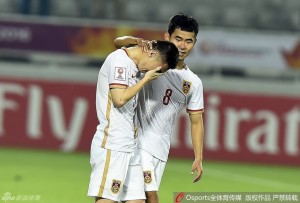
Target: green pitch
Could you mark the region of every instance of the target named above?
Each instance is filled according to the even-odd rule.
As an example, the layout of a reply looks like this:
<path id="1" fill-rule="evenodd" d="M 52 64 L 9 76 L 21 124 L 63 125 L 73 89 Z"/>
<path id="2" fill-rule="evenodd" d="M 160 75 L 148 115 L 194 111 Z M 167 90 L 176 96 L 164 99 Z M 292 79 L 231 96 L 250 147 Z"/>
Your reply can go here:
<path id="1" fill-rule="evenodd" d="M 1 148 L 0 151 L 0 201 L 6 192 L 12 197 L 23 199 L 19 201 L 8 201 L 11 202 L 26 202 L 53 203 L 57 202 L 64 203 L 74 203 L 95 202 L 86 196 L 90 172 L 89 157 L 89 153 L 68 153 L 33 150 L 7 149 Z M 192 174 L 190 176 L 191 160 L 170 160 L 167 165 L 159 193 L 160 197 L 161 203 L 172 203 L 173 196 L 173 192 L 300 192 L 300 168 L 260 165 L 240 164 L 226 163 L 207 161 L 204 162 L 204 173 L 200 182 L 195 184 L 192 183 Z"/>

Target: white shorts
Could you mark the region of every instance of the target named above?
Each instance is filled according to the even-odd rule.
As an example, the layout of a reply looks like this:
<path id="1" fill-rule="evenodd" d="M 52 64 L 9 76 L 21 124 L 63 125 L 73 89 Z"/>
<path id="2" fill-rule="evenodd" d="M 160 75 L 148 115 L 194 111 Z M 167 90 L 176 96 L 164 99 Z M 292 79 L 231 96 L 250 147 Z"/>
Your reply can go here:
<path id="1" fill-rule="evenodd" d="M 161 181 L 166 164 L 166 162 L 156 158 L 146 151 L 141 149 L 139 149 L 140 154 L 141 158 L 141 162 L 143 169 L 144 179 L 145 187 L 145 191 L 158 191 Z"/>
<path id="2" fill-rule="evenodd" d="M 92 169 L 89 186 L 88 192 L 88 196 L 93 197 L 100 197 L 111 200 L 118 201 L 137 200 L 141 199 L 145 199 L 144 183 L 143 178 L 142 168 L 140 164 L 140 157 L 137 149 L 133 152 L 122 152 L 101 148 L 99 144 L 92 143 L 91 152 L 91 156 L 90 161 Z"/>

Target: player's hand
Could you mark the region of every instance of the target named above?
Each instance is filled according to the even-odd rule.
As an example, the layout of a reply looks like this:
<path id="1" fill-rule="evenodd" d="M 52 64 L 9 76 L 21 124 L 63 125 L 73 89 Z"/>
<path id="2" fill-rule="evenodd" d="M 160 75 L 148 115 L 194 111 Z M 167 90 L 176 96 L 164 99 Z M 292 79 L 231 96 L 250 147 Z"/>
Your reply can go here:
<path id="1" fill-rule="evenodd" d="M 141 46 L 142 52 L 147 52 L 153 48 L 153 43 L 155 43 L 158 41 L 154 40 L 145 40 L 142 38 L 138 38 L 137 40 L 137 44 L 140 48 Z"/>
<path id="2" fill-rule="evenodd" d="M 191 175 L 193 175 L 196 171 L 196 175 L 193 181 L 193 183 L 194 183 L 198 182 L 201 178 L 203 172 L 203 168 L 202 163 L 200 160 L 195 160 L 192 165 Z"/>
<path id="3" fill-rule="evenodd" d="M 149 82 L 157 78 L 163 74 L 163 73 L 160 72 L 161 68 L 161 66 L 158 67 L 152 70 L 148 71 L 147 72 L 144 77 L 144 79 L 148 82 Z"/>

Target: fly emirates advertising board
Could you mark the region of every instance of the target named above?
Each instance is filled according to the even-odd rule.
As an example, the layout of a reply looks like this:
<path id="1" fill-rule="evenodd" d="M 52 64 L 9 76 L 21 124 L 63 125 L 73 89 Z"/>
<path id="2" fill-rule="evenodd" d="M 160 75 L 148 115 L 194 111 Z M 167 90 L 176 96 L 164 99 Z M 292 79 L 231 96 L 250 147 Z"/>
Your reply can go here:
<path id="1" fill-rule="evenodd" d="M 240 31 L 236 32 L 232 31 L 202 30 L 198 34 L 198 39 L 193 50 L 187 59 L 187 63 L 192 67 L 196 67 L 200 65 L 213 66 L 244 68 L 253 68 L 267 70 L 277 70 L 300 69 L 300 38 L 296 35 L 261 33 Z"/>
<path id="2" fill-rule="evenodd" d="M 95 110 L 95 82 L 78 82 L 54 80 L 6 77 L 0 76 L 0 147 L 9 147 L 43 149 L 66 151 L 78 151 L 89 152 L 90 144 L 98 123 Z M 206 160 L 223 160 L 296 165 L 300 165 L 300 96 L 285 96 L 277 94 L 269 95 L 258 93 L 246 93 L 206 90 L 205 95 L 205 107 L 204 118 L 205 126 L 204 155 Z M 170 157 L 194 158 L 190 135 L 188 115 L 183 110 L 179 115 L 174 130 L 174 134 L 172 138 Z"/>

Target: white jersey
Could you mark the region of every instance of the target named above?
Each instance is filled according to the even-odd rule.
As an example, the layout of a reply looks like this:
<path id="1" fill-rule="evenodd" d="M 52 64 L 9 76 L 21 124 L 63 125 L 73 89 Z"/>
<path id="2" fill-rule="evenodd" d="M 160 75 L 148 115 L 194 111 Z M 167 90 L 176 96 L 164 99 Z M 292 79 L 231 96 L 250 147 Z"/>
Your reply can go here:
<path id="1" fill-rule="evenodd" d="M 100 138 L 101 147 L 103 148 L 126 152 L 132 152 L 136 146 L 136 140 L 134 137 L 135 132 L 134 117 L 137 104 L 137 95 L 133 98 L 121 108 L 115 108 L 113 105 L 110 92 L 109 85 L 113 84 L 117 85 L 132 86 L 138 82 L 137 76 L 138 70 L 134 62 L 130 59 L 125 50 L 119 49 L 110 54 L 106 59 L 101 68 L 98 77 L 96 97 L 96 107 L 99 124 L 97 128 L 98 133 L 95 134 L 94 139 L 99 140 Z"/>
<path id="2" fill-rule="evenodd" d="M 187 112 L 196 111 L 202 111 L 204 107 L 203 94 L 203 87 L 202 82 L 199 77 L 192 72 L 186 65 L 182 70 L 176 69 L 169 70 L 162 76 L 146 85 L 141 91 L 139 95 L 139 101 L 137 109 L 138 130 L 138 147 L 150 153 L 155 157 L 164 161 L 167 161 L 170 147 L 170 142 L 177 116 L 180 110 L 186 106 Z"/>

